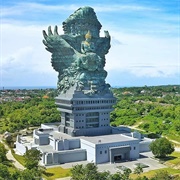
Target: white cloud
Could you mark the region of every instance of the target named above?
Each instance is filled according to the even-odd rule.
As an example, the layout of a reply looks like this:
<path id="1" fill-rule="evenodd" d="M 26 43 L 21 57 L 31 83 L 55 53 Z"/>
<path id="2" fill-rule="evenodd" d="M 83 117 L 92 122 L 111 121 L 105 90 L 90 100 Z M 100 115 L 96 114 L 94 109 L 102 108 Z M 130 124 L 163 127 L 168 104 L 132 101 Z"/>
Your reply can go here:
<path id="1" fill-rule="evenodd" d="M 32 12 L 33 9 L 33 13 L 41 13 L 42 11 L 46 11 L 46 13 L 56 11 L 71 11 L 69 10 L 73 11 L 77 9 L 78 7 L 79 6 L 72 5 L 66 6 L 68 5 L 46 5 L 38 3 L 29 3 L 20 2 L 22 3 L 18 3 L 15 5 L 10 7 L 6 7 L 2 8 L 1 15 L 2 17 L 7 16 L 17 15 L 21 15 L 25 13 Z"/>
<path id="2" fill-rule="evenodd" d="M 157 8 L 145 7 L 147 6 L 133 5 L 129 5 L 111 4 L 111 6 L 107 6 L 107 3 L 106 5 L 98 4 L 100 5 L 95 5 L 94 9 L 96 10 L 94 11 L 101 12 L 117 12 L 122 11 L 120 12 L 125 11 L 147 11 L 145 12 L 150 11 L 159 11 L 161 10 Z"/>
<path id="3" fill-rule="evenodd" d="M 29 2 L 19 2 L 21 3 L 17 3 L 13 6 L 7 7 L 3 7 L 1 10 L 1 15 L 2 17 L 6 16 L 21 15 L 27 13 L 33 13 L 40 13 L 44 11 L 47 13 L 50 12 L 59 12 L 66 11 L 64 12 L 70 11 L 74 11 L 80 7 L 85 6 L 81 4 L 83 3 L 76 4 L 62 5 L 54 4 L 56 5 L 47 5 L 39 3 Z M 103 5 L 104 4 L 99 4 L 95 3 L 97 4 L 92 5 L 95 11 L 98 12 L 124 12 L 129 11 L 127 12 L 141 11 L 145 12 L 150 11 L 150 12 L 155 11 L 160 11 L 160 9 L 158 8 L 149 7 L 138 5 L 133 5 L 135 4 L 130 5 L 126 5 L 113 3 L 112 2 L 110 6 L 107 6 L 107 4 Z"/>
<path id="4" fill-rule="evenodd" d="M 1 62 L 0 67 L 1 73 L 0 86 L 8 84 L 9 85 L 21 83 L 32 85 L 55 85 L 57 80 L 57 73 L 52 69 L 50 61 L 51 55 L 45 48 L 42 42 L 43 37 L 42 32 L 43 29 L 47 30 L 47 26 L 34 26 L 7 24 L 2 24 L 1 31 L 2 35 L 1 42 Z M 112 39 L 111 44 L 112 46 L 106 58 L 106 71 L 112 71 L 127 72 L 139 77 L 166 77 L 173 76 L 180 73 L 179 50 L 177 38 L 157 37 L 153 36 L 130 34 L 113 31 L 111 26 L 109 30 L 111 33 Z M 61 27 L 59 29 L 59 34 L 63 34 Z"/>
<path id="5" fill-rule="evenodd" d="M 106 58 L 106 68 L 108 71 L 113 70 L 126 71 L 130 72 L 136 76 L 157 77 L 164 77 L 174 75 L 180 73 L 179 50 L 177 38 L 161 38 L 152 36 L 138 35 L 126 34 L 118 32 L 111 32 L 112 37 L 112 46 L 109 53 Z M 121 44 L 113 43 L 115 38 L 117 42 L 121 42 Z"/>
<path id="6" fill-rule="evenodd" d="M 40 26 L 34 27 L 36 26 L 22 26 L 6 24 L 3 24 L 2 29 L 1 27 L 2 33 L 2 37 L 1 41 L 2 47 L 0 68 L 1 72 L 1 84 L 12 84 L 16 81 L 21 82 L 21 79 L 26 77 L 34 81 L 35 85 L 39 83 L 36 80 L 41 76 L 43 80 L 44 75 L 49 76 L 55 78 L 51 81 L 54 82 L 57 80 L 57 74 L 51 66 L 50 59 L 50 53 L 46 51 L 44 46 L 42 42 L 43 37 L 42 34 L 42 29 L 46 29 L 47 27 Z M 52 82 L 46 82 L 48 84 Z M 27 81 L 23 83 L 28 83 Z"/>

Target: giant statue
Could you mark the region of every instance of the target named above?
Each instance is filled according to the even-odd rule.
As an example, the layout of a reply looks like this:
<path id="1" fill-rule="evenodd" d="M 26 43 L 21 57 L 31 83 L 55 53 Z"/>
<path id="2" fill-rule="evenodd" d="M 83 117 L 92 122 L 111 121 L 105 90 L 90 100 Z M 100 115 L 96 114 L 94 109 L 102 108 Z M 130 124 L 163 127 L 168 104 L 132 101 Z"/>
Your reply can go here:
<path id="1" fill-rule="evenodd" d="M 52 52 L 51 62 L 53 67 L 58 73 L 58 81 L 57 85 L 59 94 L 65 94 L 71 87 L 75 86 L 76 90 L 80 91 L 89 96 L 91 96 L 95 94 L 102 95 L 109 92 L 110 85 L 105 82 L 105 79 L 108 73 L 104 70 L 105 62 L 105 56 L 110 48 L 110 36 L 108 31 L 104 31 L 106 37 L 100 37 L 99 33 L 102 26 L 98 20 L 94 11 L 92 7 L 84 7 L 78 9 L 63 22 L 63 28 L 64 34 L 59 35 L 57 26 L 54 27 L 54 34 L 49 26 L 47 34 L 45 30 L 43 33 L 44 38 L 43 42 L 46 47 L 47 51 Z"/>

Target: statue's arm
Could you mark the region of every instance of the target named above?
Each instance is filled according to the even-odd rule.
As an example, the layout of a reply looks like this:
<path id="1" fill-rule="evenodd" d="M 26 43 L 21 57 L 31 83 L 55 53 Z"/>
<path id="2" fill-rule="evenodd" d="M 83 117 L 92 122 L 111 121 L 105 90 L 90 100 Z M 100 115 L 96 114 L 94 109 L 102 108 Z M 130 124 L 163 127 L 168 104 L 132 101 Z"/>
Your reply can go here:
<path id="1" fill-rule="evenodd" d="M 105 37 L 106 38 L 110 39 L 110 35 L 108 31 L 104 31 Z"/>
<path id="2" fill-rule="evenodd" d="M 97 49 L 96 47 L 97 51 L 97 54 L 103 57 L 106 53 L 107 54 L 110 48 L 110 42 L 111 38 L 109 32 L 108 31 L 104 31 L 105 37 L 100 37 L 97 41 Z"/>

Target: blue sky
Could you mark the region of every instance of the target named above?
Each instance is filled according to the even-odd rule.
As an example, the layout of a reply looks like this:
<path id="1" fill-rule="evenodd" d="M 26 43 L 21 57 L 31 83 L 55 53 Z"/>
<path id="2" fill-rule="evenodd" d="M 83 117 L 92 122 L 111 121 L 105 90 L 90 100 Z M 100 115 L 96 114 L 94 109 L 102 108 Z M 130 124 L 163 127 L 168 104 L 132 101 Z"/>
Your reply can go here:
<path id="1" fill-rule="evenodd" d="M 63 34 L 62 27 L 62 22 L 68 18 L 77 8 L 84 6 L 91 6 L 95 11 L 98 18 L 102 25 L 101 36 L 104 36 L 103 31 L 108 30 L 112 38 L 111 43 L 111 48 L 108 55 L 106 55 L 106 64 L 105 69 L 108 71 L 107 82 L 114 86 L 144 86 L 174 84 L 180 84 L 180 6 L 180 0 L 102 0 L 104 1 L 90 0 L 83 1 L 77 0 L 5 0 L 7 1 L 0 0 L 1 4 L 0 25 L 1 25 L 0 50 L 0 86 L 56 86 L 57 78 L 57 74 L 50 65 L 50 53 L 46 51 L 42 41 L 42 30 L 46 30 L 49 25 L 53 26 L 58 25 L 59 29 L 59 34 Z"/>

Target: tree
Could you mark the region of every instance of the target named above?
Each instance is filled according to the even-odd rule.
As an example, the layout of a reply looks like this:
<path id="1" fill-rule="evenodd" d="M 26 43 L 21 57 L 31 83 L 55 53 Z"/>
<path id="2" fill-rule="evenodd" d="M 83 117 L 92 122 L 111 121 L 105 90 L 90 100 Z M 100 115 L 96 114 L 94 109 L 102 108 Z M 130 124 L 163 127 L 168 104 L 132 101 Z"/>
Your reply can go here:
<path id="1" fill-rule="evenodd" d="M 6 155 L 7 151 L 2 143 L 0 143 L 0 163 L 4 163 L 2 162 L 7 161 L 7 159 Z"/>
<path id="2" fill-rule="evenodd" d="M 158 171 L 157 171 L 155 175 L 152 179 L 153 180 L 172 180 L 172 178 L 170 174 L 166 171 L 162 170 Z"/>
<path id="3" fill-rule="evenodd" d="M 163 137 L 163 138 L 156 139 L 156 140 L 151 143 L 149 147 L 150 147 L 150 149 L 155 156 L 161 158 L 165 157 L 170 154 L 174 151 L 174 147 L 172 143 L 167 139 Z"/>
<path id="4" fill-rule="evenodd" d="M 130 180 L 129 176 L 132 171 L 129 168 L 125 169 L 123 173 L 118 172 L 114 174 L 110 174 L 110 171 L 98 172 L 97 167 L 94 163 L 87 163 L 89 164 L 82 166 L 84 165 L 75 165 L 71 170 L 71 174 L 72 180 Z"/>
<path id="5" fill-rule="evenodd" d="M 73 166 L 72 170 L 71 168 L 72 180 L 79 180 L 77 179 L 82 180 L 83 180 L 83 176 L 84 172 L 83 171 L 84 169 L 82 164 L 78 165 Z"/>
<path id="6" fill-rule="evenodd" d="M 25 161 L 25 167 L 30 170 L 31 169 L 36 168 L 34 169 L 38 169 L 39 163 L 39 162 L 41 159 L 42 154 L 41 153 L 39 150 L 35 149 L 30 149 L 29 151 L 28 149 L 24 155 Z"/>
<path id="7" fill-rule="evenodd" d="M 123 171 L 122 178 L 122 180 L 130 180 L 130 174 L 132 173 L 131 169 L 127 168 L 126 167 Z"/>
<path id="8" fill-rule="evenodd" d="M 93 163 L 88 163 L 88 164 L 84 166 L 82 165 L 75 165 L 71 170 L 72 176 L 72 180 L 95 180 L 99 179 L 100 175 L 99 177 L 99 172 L 97 170 L 97 166 Z"/>
<path id="9" fill-rule="evenodd" d="M 40 177 L 37 177 L 33 170 L 26 169 L 23 171 L 22 172 L 20 175 L 20 180 L 40 180 Z"/>
<path id="10" fill-rule="evenodd" d="M 109 179 L 112 180 L 122 180 L 122 174 L 119 172 L 116 173 L 111 175 Z"/>
<path id="11" fill-rule="evenodd" d="M 11 176 L 8 170 L 7 166 L 0 163 L 0 180 L 2 179 L 5 180 L 10 180 L 11 178 Z"/>
<path id="12" fill-rule="evenodd" d="M 90 179 L 94 180 L 98 179 L 98 175 L 97 166 L 93 163 L 89 163 L 85 166 L 84 170 L 85 176 L 85 178 L 90 180 Z"/>
<path id="13" fill-rule="evenodd" d="M 138 175 L 139 175 L 143 172 L 143 168 L 139 165 L 134 169 L 134 173 Z"/>

